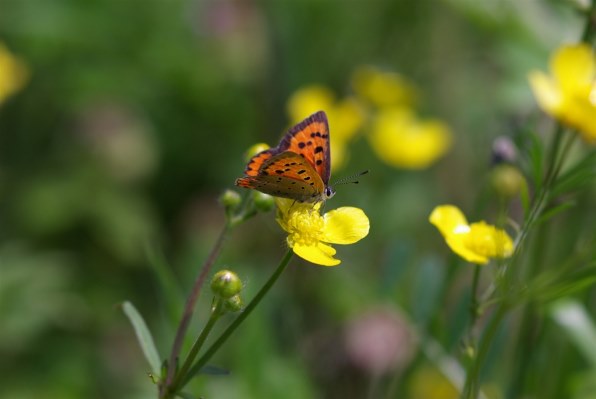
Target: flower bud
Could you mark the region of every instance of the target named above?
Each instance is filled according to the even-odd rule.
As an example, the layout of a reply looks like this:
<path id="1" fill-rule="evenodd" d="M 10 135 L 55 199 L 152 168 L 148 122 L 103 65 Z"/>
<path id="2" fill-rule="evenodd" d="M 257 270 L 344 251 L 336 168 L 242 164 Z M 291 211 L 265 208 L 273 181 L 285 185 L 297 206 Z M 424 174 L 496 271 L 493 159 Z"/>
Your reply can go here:
<path id="1" fill-rule="evenodd" d="M 242 310 L 243 308 L 243 302 L 240 296 L 241 295 L 235 295 L 231 297 L 226 299 L 224 303 L 224 308 L 226 312 L 229 312 L 234 313 Z"/>
<path id="2" fill-rule="evenodd" d="M 491 185 L 500 196 L 507 199 L 514 197 L 520 192 L 525 182 L 525 180 L 523 176 L 517 168 L 511 165 L 505 164 L 501 164 L 492 169 L 491 180 Z"/>
<path id="3" fill-rule="evenodd" d="M 504 162 L 509 162 L 511 163 L 517 161 L 517 150 L 515 145 L 509 137 L 505 136 L 499 136 L 493 141 L 492 150 L 492 160 L 493 164 L 500 164 Z"/>
<path id="4" fill-rule="evenodd" d="M 471 344 L 467 343 L 466 343 L 462 349 L 463 355 L 471 361 L 476 357 L 476 351 L 474 347 Z"/>
<path id="5" fill-rule="evenodd" d="M 245 153 L 244 157 L 246 162 L 247 162 L 254 156 L 261 152 L 266 150 L 270 148 L 270 146 L 265 143 L 257 143 L 249 148 Z"/>
<path id="6" fill-rule="evenodd" d="M 220 197 L 220 202 L 224 205 L 227 210 L 233 210 L 237 208 L 241 203 L 242 199 L 239 193 L 233 190 L 232 190 L 227 189 Z"/>
<path id="7" fill-rule="evenodd" d="M 215 274 L 211 282 L 211 288 L 214 294 L 219 297 L 226 299 L 228 299 L 238 294 L 242 290 L 243 286 L 241 281 L 235 273 L 228 270 L 221 270 Z"/>
<path id="8" fill-rule="evenodd" d="M 263 212 L 267 212 L 274 208 L 275 202 L 274 197 L 270 195 L 256 191 L 252 191 L 253 201 L 255 206 L 259 211 Z"/>

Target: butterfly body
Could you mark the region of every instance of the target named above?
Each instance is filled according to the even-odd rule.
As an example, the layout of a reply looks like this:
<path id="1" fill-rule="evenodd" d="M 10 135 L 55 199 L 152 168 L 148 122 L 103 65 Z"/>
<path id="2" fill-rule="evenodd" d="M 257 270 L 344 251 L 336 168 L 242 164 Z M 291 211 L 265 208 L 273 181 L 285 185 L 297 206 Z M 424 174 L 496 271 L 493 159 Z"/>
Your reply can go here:
<path id="1" fill-rule="evenodd" d="M 290 129 L 282 139 L 278 146 L 259 153 L 250 159 L 245 170 L 245 176 L 236 180 L 236 186 L 254 189 L 274 196 L 292 199 L 301 202 L 316 202 L 323 201 L 334 195 L 334 191 L 328 184 L 330 172 L 329 129 L 326 114 L 320 110 Z"/>

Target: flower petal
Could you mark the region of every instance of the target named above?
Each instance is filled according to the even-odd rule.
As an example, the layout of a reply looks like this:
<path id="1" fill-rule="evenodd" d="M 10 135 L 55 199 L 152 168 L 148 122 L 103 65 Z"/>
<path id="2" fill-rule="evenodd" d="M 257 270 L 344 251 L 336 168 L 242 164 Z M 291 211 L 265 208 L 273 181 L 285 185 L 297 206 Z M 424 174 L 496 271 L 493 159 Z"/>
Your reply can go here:
<path id="1" fill-rule="evenodd" d="M 311 203 L 307 203 L 299 202 L 295 200 L 291 199 L 278 197 L 274 197 L 275 201 L 278 211 L 285 215 L 286 215 L 290 212 L 310 212 L 319 210 L 322 204 L 321 202 Z"/>
<path id="2" fill-rule="evenodd" d="M 467 221 L 461 210 L 452 205 L 442 205 L 436 207 L 431 214 L 429 219 L 432 224 L 436 226 L 444 237 L 446 242 L 453 252 L 470 262 L 480 264 L 484 264 L 488 263 L 490 257 L 507 257 L 511 255 L 513 251 L 513 241 L 505 231 L 497 228 L 482 221 L 468 225 Z"/>
<path id="3" fill-rule="evenodd" d="M 466 246 L 471 250 L 483 256 L 502 258 L 511 256 L 514 247 L 512 238 L 502 229 L 497 228 L 482 221 L 470 224 L 470 232 L 466 240 Z"/>
<path id="4" fill-rule="evenodd" d="M 379 70 L 379 69 L 369 66 L 357 68 L 353 76 L 352 84 L 355 91 L 359 96 L 375 105 L 379 107 L 399 105 L 409 105 L 414 103 L 416 98 L 416 91 L 412 84 L 398 74 Z"/>
<path id="5" fill-rule="evenodd" d="M 410 109 L 395 107 L 379 110 L 373 125 L 372 133 L 369 137 L 372 147 L 380 159 L 392 166 L 404 168 L 419 169 L 428 167 L 447 151 L 451 142 L 451 135 L 446 125 L 434 120 L 424 121 L 418 119 Z"/>
<path id="6" fill-rule="evenodd" d="M 318 243 L 317 245 L 308 246 L 296 244 L 292 247 L 294 253 L 300 257 L 312 263 L 324 266 L 335 266 L 341 263 L 341 261 L 332 257 L 336 254 L 336 250 L 330 246 L 322 243 Z"/>
<path id="7" fill-rule="evenodd" d="M 568 46 L 563 47 L 556 52 L 551 62 L 551 69 L 562 89 L 566 93 L 581 92 L 587 89 L 589 94 L 589 89 L 593 83 L 596 70 L 594 55 L 590 46 L 583 44 L 578 45 Z"/>
<path id="8" fill-rule="evenodd" d="M 447 244 L 453 252 L 460 256 L 469 262 L 479 264 L 485 264 L 489 262 L 489 258 L 470 249 L 467 245 L 469 237 L 469 233 L 461 233 L 457 234 L 453 234 L 444 237 Z"/>
<path id="9" fill-rule="evenodd" d="M 554 116 L 557 116 L 563 100 L 562 98 L 562 94 L 553 81 L 544 73 L 537 71 L 533 71 L 528 75 L 529 82 L 537 102 L 544 111 Z"/>
<path id="10" fill-rule="evenodd" d="M 342 207 L 326 213 L 323 218 L 324 218 L 323 236 L 322 241 L 337 244 L 352 244 L 364 238 L 369 233 L 370 223 L 368 217 L 361 209 L 353 207 Z"/>
<path id="11" fill-rule="evenodd" d="M 0 104 L 4 102 L 4 100 L 18 91 L 25 85 L 29 77 L 29 71 L 25 64 L 20 59 L 16 57 L 0 42 Z"/>
<path id="12" fill-rule="evenodd" d="M 441 205 L 434 208 L 429 218 L 429 221 L 438 228 L 442 235 L 446 238 L 451 235 L 463 233 L 469 231 L 468 223 L 466 218 L 458 207 L 451 205 Z"/>
<path id="13" fill-rule="evenodd" d="M 319 110 L 326 110 L 332 107 L 335 100 L 335 97 L 332 91 L 327 87 L 319 85 L 310 85 L 312 86 L 307 86 L 295 92 L 290 98 L 287 104 L 288 113 L 293 122 L 298 123 L 304 119 L 305 115 L 309 115 Z"/>

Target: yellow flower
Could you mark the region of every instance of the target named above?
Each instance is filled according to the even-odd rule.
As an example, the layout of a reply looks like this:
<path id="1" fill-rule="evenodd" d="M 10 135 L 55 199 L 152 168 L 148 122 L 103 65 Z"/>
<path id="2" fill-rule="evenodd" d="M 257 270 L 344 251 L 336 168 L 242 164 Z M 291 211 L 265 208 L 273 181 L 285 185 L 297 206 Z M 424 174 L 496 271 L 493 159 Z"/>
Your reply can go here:
<path id="1" fill-rule="evenodd" d="M 429 219 L 431 223 L 437 227 L 445 239 L 449 247 L 458 255 L 470 262 L 480 264 L 487 264 L 490 258 L 500 258 L 509 257 L 513 252 L 513 241 L 505 231 L 494 226 L 486 224 L 484 221 L 469 224 L 460 209 L 452 205 L 442 205 L 436 207 L 432 212 Z"/>
<path id="2" fill-rule="evenodd" d="M 290 98 L 287 105 L 288 113 L 293 123 L 298 123 L 303 120 L 305 116 L 320 110 L 325 110 L 328 118 L 331 132 L 330 136 L 331 140 L 331 166 L 332 170 L 336 170 L 342 167 L 345 163 L 347 155 L 346 150 L 347 145 L 363 124 L 365 117 L 364 111 L 358 102 L 353 97 L 348 97 L 338 101 L 331 90 L 323 86 L 316 85 L 312 85 L 303 88 L 295 92 Z"/>
<path id="3" fill-rule="evenodd" d="M 335 101 L 335 96 L 333 92 L 325 86 L 317 85 L 311 85 L 302 88 L 293 93 L 289 99 L 287 105 L 287 110 L 293 124 L 298 123 L 307 115 L 309 115 L 320 110 L 327 112 L 328 109 L 332 107 Z"/>
<path id="4" fill-rule="evenodd" d="M 451 135 L 446 125 L 436 120 L 420 121 L 411 110 L 399 107 L 393 107 L 380 110 L 374 121 L 370 137 L 371 144 L 380 159 L 392 166 L 413 169 L 422 169 L 428 167 L 447 151 L 451 143 Z"/>
<path id="5" fill-rule="evenodd" d="M 320 210 L 321 203 L 312 204 L 302 203 L 287 199 L 276 198 L 278 210 L 276 219 L 280 225 L 288 234 L 287 243 L 296 255 L 308 261 L 319 265 L 328 266 L 338 265 L 341 261 L 333 257 L 337 251 L 328 244 L 352 244 L 367 236 L 369 229 L 369 220 L 361 209 L 353 207 L 343 207 L 333 210 L 321 215 Z"/>
<path id="6" fill-rule="evenodd" d="M 28 74 L 27 69 L 21 61 L 12 55 L 4 45 L 0 42 L 0 105 L 10 96 L 22 88 L 27 80 Z"/>
<path id="7" fill-rule="evenodd" d="M 263 143 L 258 143 L 253 145 L 246 151 L 244 155 L 244 159 L 247 163 L 251 158 L 261 152 L 266 150 L 270 148 L 269 144 Z"/>
<path id="8" fill-rule="evenodd" d="M 590 46 L 583 44 L 570 46 L 565 46 L 556 51 L 550 61 L 551 77 L 540 71 L 534 71 L 529 74 L 529 80 L 536 99 L 541 108 L 546 112 L 562 122 L 578 130 L 585 140 L 596 145 L 596 59 L 593 51 Z"/>
<path id="9" fill-rule="evenodd" d="M 357 69 L 354 73 L 352 79 L 352 85 L 356 93 L 362 98 L 374 105 L 378 107 L 401 105 L 411 105 L 415 102 L 416 92 L 414 86 L 401 76 L 395 73 L 382 71 L 370 66 L 364 66 Z"/>
<path id="10" fill-rule="evenodd" d="M 460 397 L 458 390 L 454 386 L 447 378 L 436 369 L 426 365 L 422 365 L 421 367 L 417 368 L 411 377 L 409 383 L 409 394 L 407 397 L 411 399 L 456 399 Z"/>

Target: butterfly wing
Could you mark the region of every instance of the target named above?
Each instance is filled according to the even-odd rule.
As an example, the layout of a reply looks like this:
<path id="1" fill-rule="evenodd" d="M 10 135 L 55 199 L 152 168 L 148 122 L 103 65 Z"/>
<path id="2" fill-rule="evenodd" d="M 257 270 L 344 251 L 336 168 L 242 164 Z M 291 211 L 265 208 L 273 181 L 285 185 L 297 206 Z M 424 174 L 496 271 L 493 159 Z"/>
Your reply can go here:
<path id="1" fill-rule="evenodd" d="M 290 129 L 284 136 L 278 146 L 261 152 L 251 158 L 246 166 L 245 171 L 245 176 L 257 176 L 262 165 L 272 157 L 286 151 L 290 151 L 300 155 L 309 162 L 312 167 L 319 175 L 326 186 L 330 176 L 330 157 L 329 130 L 327 118 L 325 112 L 319 111 L 304 120 Z"/>
<path id="2" fill-rule="evenodd" d="M 289 130 L 283 138 L 276 150 L 279 152 L 290 151 L 298 154 L 304 157 L 318 173 L 325 186 L 328 185 L 330 174 L 330 157 L 329 130 L 328 121 L 325 112 L 320 111 L 313 114 Z"/>
<path id="3" fill-rule="evenodd" d="M 261 152 L 252 157 L 249 161 L 245 169 L 245 176 L 258 176 L 260 170 L 264 163 L 268 160 L 274 155 L 278 153 L 277 148 L 273 148 Z"/>
<path id="4" fill-rule="evenodd" d="M 325 185 L 318 173 L 305 158 L 293 152 L 287 151 L 276 155 L 269 156 L 261 165 L 256 175 L 250 175 L 236 180 L 236 185 L 242 187 L 251 188 L 274 196 L 293 199 L 302 202 L 314 202 L 320 200 L 325 188 Z"/>

